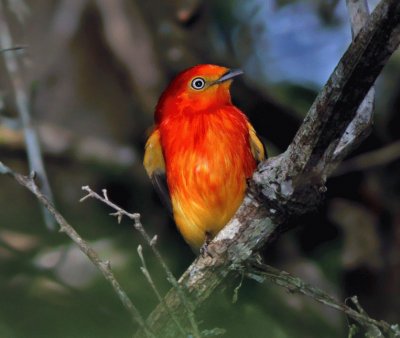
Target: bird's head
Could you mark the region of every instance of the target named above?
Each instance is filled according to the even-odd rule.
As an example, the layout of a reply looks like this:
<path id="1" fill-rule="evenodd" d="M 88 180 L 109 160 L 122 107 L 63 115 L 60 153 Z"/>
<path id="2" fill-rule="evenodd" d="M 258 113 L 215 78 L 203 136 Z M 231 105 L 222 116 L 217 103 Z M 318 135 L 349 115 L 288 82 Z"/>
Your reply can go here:
<path id="1" fill-rule="evenodd" d="M 238 69 L 230 69 L 215 65 L 205 64 L 192 67 L 180 73 L 173 79 L 160 98 L 156 110 L 156 123 L 160 122 L 165 118 L 172 115 L 179 116 L 198 113 L 198 112 L 217 108 L 226 105 L 231 104 L 231 101 L 229 89 L 233 78 L 244 73 Z"/>

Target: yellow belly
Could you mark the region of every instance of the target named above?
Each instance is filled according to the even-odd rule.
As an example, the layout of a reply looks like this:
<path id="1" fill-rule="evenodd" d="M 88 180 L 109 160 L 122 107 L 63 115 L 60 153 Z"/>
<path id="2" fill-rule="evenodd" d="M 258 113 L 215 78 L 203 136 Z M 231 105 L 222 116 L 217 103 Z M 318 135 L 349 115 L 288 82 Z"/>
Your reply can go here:
<path id="1" fill-rule="evenodd" d="M 240 205 L 244 197 L 246 186 L 246 178 L 244 173 L 240 166 L 235 170 L 233 165 L 230 167 L 220 168 L 217 170 L 209 171 L 207 167 L 202 169 L 196 168 L 192 169 L 187 167 L 183 169 L 182 177 L 185 177 L 179 189 L 175 189 L 171 195 L 174 218 L 178 228 L 187 243 L 194 249 L 198 249 L 204 244 L 206 233 L 208 233 L 213 237 L 225 226 L 232 217 Z"/>

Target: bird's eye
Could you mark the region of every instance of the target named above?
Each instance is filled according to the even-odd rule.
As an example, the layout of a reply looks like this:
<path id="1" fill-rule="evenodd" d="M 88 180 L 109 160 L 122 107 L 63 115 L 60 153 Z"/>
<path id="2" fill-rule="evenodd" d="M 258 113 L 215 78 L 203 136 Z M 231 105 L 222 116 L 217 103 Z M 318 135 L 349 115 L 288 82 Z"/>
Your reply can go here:
<path id="1" fill-rule="evenodd" d="M 202 78 L 194 78 L 191 83 L 192 88 L 196 90 L 200 90 L 200 89 L 204 88 L 205 84 L 205 80 Z"/>

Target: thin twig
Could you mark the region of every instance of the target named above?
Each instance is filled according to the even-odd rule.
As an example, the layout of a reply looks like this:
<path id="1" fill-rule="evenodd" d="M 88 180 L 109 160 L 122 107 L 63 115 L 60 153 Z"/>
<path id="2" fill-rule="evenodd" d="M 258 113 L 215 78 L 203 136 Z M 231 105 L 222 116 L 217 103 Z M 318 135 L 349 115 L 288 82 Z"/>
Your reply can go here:
<path id="1" fill-rule="evenodd" d="M 157 237 L 150 238 L 148 234 L 141 223 L 139 213 L 130 213 L 120 207 L 109 200 L 103 189 L 103 197 L 96 193 L 88 186 L 83 186 L 81 189 L 89 193 L 79 201 L 83 201 L 89 198 L 94 198 L 106 204 L 117 211 L 110 215 L 117 217 L 119 222 L 121 221 L 123 215 L 134 221 L 134 226 L 140 233 L 152 250 L 165 272 L 169 281 L 177 292 L 186 310 L 189 321 L 193 331 L 193 337 L 197 338 L 201 337 L 195 318 L 192 306 L 188 298 L 185 294 L 182 287 L 181 287 L 171 271 L 168 267 L 161 254 L 155 246 Z"/>
<path id="2" fill-rule="evenodd" d="M 39 201 L 54 217 L 60 227 L 59 231 L 64 233 L 69 237 L 77 244 L 79 248 L 90 260 L 97 268 L 111 285 L 118 296 L 122 303 L 129 312 L 132 318 L 146 333 L 146 337 L 152 338 L 155 337 L 151 330 L 146 323 L 139 311 L 129 298 L 113 274 L 111 270 L 110 262 L 101 260 L 101 259 L 95 250 L 90 247 L 89 245 L 76 231 L 55 208 L 49 200 L 39 189 L 35 182 L 35 175 L 25 176 L 14 172 L 0 161 L 0 174 L 7 174 L 11 176 L 21 185 L 28 189 L 32 193 L 34 194 Z"/>
<path id="3" fill-rule="evenodd" d="M 0 52 L 4 52 L 13 51 L 24 51 L 27 47 L 27 45 L 21 45 L 19 46 L 15 46 L 7 48 L 4 48 L 0 49 Z"/>
<path id="4" fill-rule="evenodd" d="M 1 0 L 0 1 L 0 48 L 4 50 L 8 49 L 7 53 L 2 53 L 4 57 L 6 67 L 15 92 L 15 101 L 20 120 L 23 128 L 26 149 L 29 163 L 30 171 L 37 173 L 40 184 L 41 190 L 48 198 L 51 201 L 53 201 L 52 194 L 43 161 L 39 142 L 37 134 L 32 124 L 29 99 L 23 77 L 20 70 L 15 51 L 11 49 L 14 45 L 12 39 L 11 33 L 4 15 L 4 8 Z M 55 230 L 55 221 L 46 208 L 42 207 L 45 223 L 50 230 Z"/>
<path id="5" fill-rule="evenodd" d="M 139 245 L 137 249 L 138 254 L 140 258 L 142 265 L 141 270 L 143 274 L 152 288 L 158 300 L 165 308 L 165 309 L 170 315 L 174 321 L 178 329 L 182 334 L 185 338 L 188 335 L 176 316 L 165 301 L 158 290 L 151 276 L 146 264 L 143 253 L 143 249 L 141 245 Z"/>
<path id="6" fill-rule="evenodd" d="M 379 321 L 369 317 L 365 311 L 361 307 L 358 302 L 357 297 L 350 297 L 356 307 L 357 311 L 345 304 L 340 302 L 321 290 L 284 271 L 281 271 L 271 266 L 264 264 L 254 262 L 247 274 L 247 276 L 254 279 L 253 274 L 267 278 L 275 284 L 288 290 L 289 292 L 301 294 L 307 296 L 320 303 L 344 313 L 353 319 L 359 324 L 364 327 L 375 326 L 392 335 L 395 337 L 400 337 L 400 329 L 398 325 L 391 325 L 384 321 L 383 320 Z M 258 277 L 256 280 L 261 281 Z"/>

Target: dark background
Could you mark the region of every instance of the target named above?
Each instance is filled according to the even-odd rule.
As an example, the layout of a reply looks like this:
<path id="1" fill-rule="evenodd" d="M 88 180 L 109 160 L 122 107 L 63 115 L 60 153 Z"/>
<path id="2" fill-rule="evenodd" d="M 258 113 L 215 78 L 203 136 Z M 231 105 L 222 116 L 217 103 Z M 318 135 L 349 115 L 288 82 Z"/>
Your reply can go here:
<path id="1" fill-rule="evenodd" d="M 244 69 L 245 75 L 234 83 L 232 90 L 233 100 L 247 114 L 266 144 L 271 157 L 286 149 L 310 105 L 350 42 L 351 34 L 344 1 L 224 0 L 211 1 L 55 0 L 3 1 L 15 45 L 27 47 L 17 52 L 31 100 L 32 115 L 41 139 L 45 162 L 57 207 L 82 236 L 106 259 L 110 259 L 116 277 L 145 316 L 158 302 L 141 273 L 136 248 L 143 241 L 127 220 L 119 224 L 108 215 L 109 209 L 94 200 L 78 203 L 82 195 L 81 186 L 89 185 L 98 192 L 107 187 L 109 197 L 128 210 L 142 213 L 142 222 L 150 234 L 158 234 L 160 250 L 176 276 L 180 275 L 194 258 L 154 193 L 142 166 L 143 147 L 152 123 L 154 105 L 165 86 L 179 71 L 199 63 L 212 63 Z M 328 184 L 327 196 L 318 210 L 292 221 L 296 228 L 284 234 L 263 253 L 268 263 L 297 275 L 343 300 L 355 293 L 370 316 L 392 322 L 400 322 L 400 114 L 400 55 L 396 53 L 377 82 L 375 125 L 371 135 L 351 157 L 368 154 L 367 160 L 345 161 Z M 3 176 L 0 180 L 0 337 L 131 337 L 135 326 L 106 281 L 64 234 L 46 230 L 37 201 L 10 178 Z M 347 337 L 348 321 L 341 314 L 301 296 L 288 293 L 273 284 L 244 280 L 237 304 L 232 304 L 233 290 L 241 280 L 232 280 L 224 289 L 216 292 L 197 314 L 203 328 L 224 327 L 227 331 L 226 337 Z M 17 116 L 10 79 L 2 59 L 0 66 L 0 160 L 18 172 L 27 173 L 28 168 L 21 131 L 13 129 L 9 119 Z M 144 253 L 151 273 L 163 294 L 170 287 L 159 265 L 146 247 Z M 380 157 L 371 152 L 389 146 Z"/>

